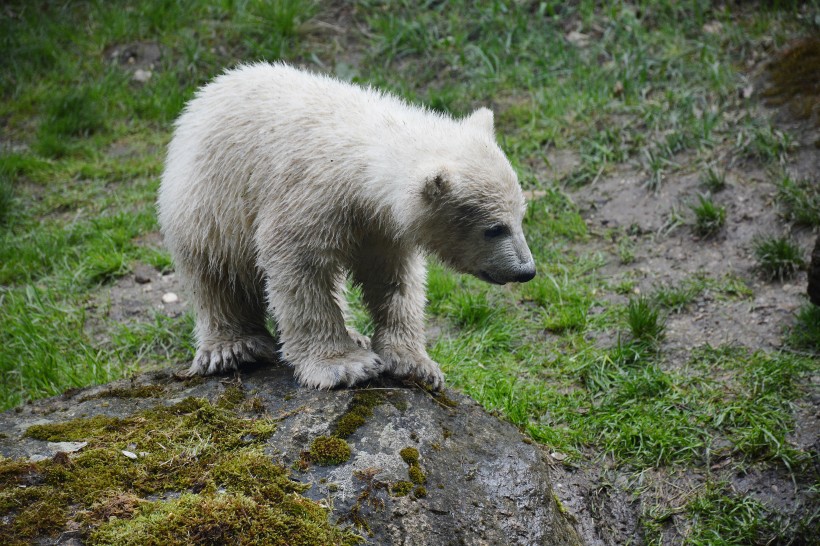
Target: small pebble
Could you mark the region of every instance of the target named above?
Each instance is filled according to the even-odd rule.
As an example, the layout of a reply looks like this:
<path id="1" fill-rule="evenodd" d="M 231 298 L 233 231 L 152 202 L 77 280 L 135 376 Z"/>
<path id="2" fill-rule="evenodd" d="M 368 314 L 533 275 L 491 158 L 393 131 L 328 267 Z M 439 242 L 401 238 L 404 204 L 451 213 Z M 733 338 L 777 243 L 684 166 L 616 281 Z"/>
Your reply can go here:
<path id="1" fill-rule="evenodd" d="M 168 304 L 178 302 L 179 300 L 178 296 L 175 293 L 169 292 L 162 295 L 162 302 Z"/>
<path id="2" fill-rule="evenodd" d="M 132 79 L 139 83 L 144 83 L 151 79 L 152 73 L 150 70 L 138 69 L 134 73 Z"/>

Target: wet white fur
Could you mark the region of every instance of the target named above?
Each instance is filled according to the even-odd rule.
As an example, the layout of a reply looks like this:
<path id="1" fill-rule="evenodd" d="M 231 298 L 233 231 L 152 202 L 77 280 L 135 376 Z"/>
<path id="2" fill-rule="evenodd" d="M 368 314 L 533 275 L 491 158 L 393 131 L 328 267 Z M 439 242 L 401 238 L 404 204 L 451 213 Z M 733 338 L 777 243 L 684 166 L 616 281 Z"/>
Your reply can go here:
<path id="1" fill-rule="evenodd" d="M 266 312 L 274 316 L 279 332 L 282 359 L 295 367 L 295 375 L 302 385 L 323 388 L 353 384 L 386 371 L 398 376 L 414 376 L 439 388 L 444 380 L 440 367 L 426 354 L 424 332 L 425 252 L 433 252 L 458 271 L 502 277 L 531 258 L 521 231 L 524 200 L 514 172 L 494 140 L 492 113 L 483 108 L 461 121 L 414 106 L 389 95 L 283 65 L 259 63 L 228 71 L 200 90 L 179 118 L 169 149 L 158 200 L 160 225 L 179 272 L 187 284 L 196 310 L 197 353 L 189 373 L 212 374 L 234 369 L 247 360 L 276 360 L 277 347 L 265 326 Z M 346 328 L 344 286 L 346 275 L 362 285 L 364 298 L 377 326 L 372 341 Z M 513 229 L 506 241 L 483 242 L 481 232 L 500 221 Z"/>

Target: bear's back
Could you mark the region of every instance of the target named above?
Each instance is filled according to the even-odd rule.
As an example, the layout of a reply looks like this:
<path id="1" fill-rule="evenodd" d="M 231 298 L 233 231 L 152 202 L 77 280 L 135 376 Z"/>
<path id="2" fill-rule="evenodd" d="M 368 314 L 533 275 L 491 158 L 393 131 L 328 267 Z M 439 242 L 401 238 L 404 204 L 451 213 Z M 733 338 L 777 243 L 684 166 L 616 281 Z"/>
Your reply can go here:
<path id="1" fill-rule="evenodd" d="M 429 135 L 431 128 L 443 125 L 455 126 L 455 122 L 448 117 L 408 103 L 394 96 L 371 88 L 343 82 L 331 77 L 297 69 L 282 63 L 257 63 L 238 67 L 221 75 L 198 92 L 178 121 L 177 128 L 191 126 L 190 119 L 199 125 L 207 119 L 212 123 L 244 130 L 252 128 L 313 133 L 331 134 L 333 138 L 375 144 L 382 142 L 386 134 L 404 131 Z"/>
<path id="2" fill-rule="evenodd" d="M 401 99 L 377 90 L 343 82 L 331 77 L 300 70 L 282 63 L 255 63 L 230 70 L 199 90 L 178 120 L 169 152 L 167 168 L 179 172 L 179 180 L 236 184 L 239 179 L 249 185 L 252 193 L 275 190 L 287 191 L 297 171 L 302 183 L 313 180 L 317 186 L 326 186 L 332 180 L 360 181 L 364 192 L 392 183 L 402 186 L 407 182 L 395 178 L 410 174 L 423 159 L 449 148 L 456 150 L 463 130 L 460 124 L 448 116 L 409 104 Z M 229 172 L 233 180 L 225 179 Z"/>

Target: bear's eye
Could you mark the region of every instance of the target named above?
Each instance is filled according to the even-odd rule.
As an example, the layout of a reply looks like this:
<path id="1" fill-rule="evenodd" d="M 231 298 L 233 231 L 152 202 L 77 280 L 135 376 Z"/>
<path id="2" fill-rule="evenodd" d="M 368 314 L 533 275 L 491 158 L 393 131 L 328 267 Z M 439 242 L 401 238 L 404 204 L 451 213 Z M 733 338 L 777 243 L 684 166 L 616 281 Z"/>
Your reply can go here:
<path id="1" fill-rule="evenodd" d="M 503 235 L 507 234 L 509 231 L 508 227 L 502 224 L 498 224 L 484 231 L 485 238 L 489 239 L 493 239 Z"/>

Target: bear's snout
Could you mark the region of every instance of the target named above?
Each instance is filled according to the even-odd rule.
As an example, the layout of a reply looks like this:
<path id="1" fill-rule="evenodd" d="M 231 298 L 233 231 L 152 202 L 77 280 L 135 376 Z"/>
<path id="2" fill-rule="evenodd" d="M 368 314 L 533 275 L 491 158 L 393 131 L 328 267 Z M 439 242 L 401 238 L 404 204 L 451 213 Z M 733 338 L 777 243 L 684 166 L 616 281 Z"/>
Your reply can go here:
<path id="1" fill-rule="evenodd" d="M 523 283 L 532 280 L 536 275 L 536 265 L 522 232 L 518 233 L 498 241 L 494 250 L 482 269 L 475 276 L 487 282 L 502 285 L 511 282 Z"/>
<path id="2" fill-rule="evenodd" d="M 514 278 L 514 282 L 522 283 L 527 282 L 531 280 L 535 277 L 536 273 L 536 268 L 535 270 L 534 264 L 531 268 L 527 268 L 518 273 Z"/>
<path id="3" fill-rule="evenodd" d="M 496 270 L 491 272 L 486 270 L 482 270 L 475 274 L 480 279 L 493 284 L 503 285 L 509 282 L 514 282 L 523 283 L 532 280 L 536 274 L 535 262 L 531 261 L 522 266 L 514 269 L 501 271 Z"/>

